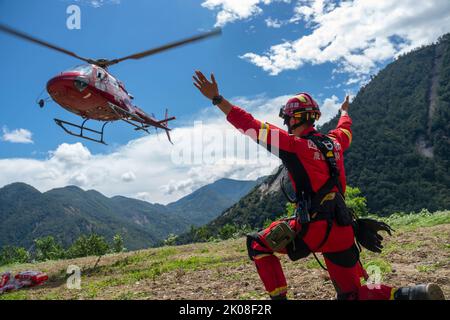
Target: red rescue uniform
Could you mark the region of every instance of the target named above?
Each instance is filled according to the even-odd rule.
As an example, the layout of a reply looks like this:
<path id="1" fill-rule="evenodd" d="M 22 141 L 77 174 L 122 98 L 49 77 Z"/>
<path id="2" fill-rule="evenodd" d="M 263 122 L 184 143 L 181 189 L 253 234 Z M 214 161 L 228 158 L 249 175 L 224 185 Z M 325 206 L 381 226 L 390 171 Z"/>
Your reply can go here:
<path id="1" fill-rule="evenodd" d="M 297 194 L 302 193 L 312 196 L 321 188 L 330 177 L 327 163 L 321 152 L 311 140 L 295 136 L 271 124 L 262 122 L 256 119 L 249 113 L 235 105 L 226 117 L 232 125 L 280 158 L 288 170 L 290 179 Z M 332 281 L 337 291 L 339 297 L 350 299 L 392 299 L 393 289 L 385 285 L 371 286 L 361 286 L 361 277 L 367 278 L 367 274 L 359 262 L 359 252 L 356 258 L 354 253 L 355 243 L 354 234 L 352 226 L 339 226 L 334 222 L 326 242 L 321 246 L 326 234 L 327 224 L 325 220 L 310 222 L 303 240 L 311 252 L 320 252 L 324 253 L 325 262 Z M 259 232 L 258 240 L 250 242 L 249 253 L 256 266 L 261 279 L 271 297 L 284 297 L 287 292 L 287 283 L 280 262 L 265 240 L 265 236 L 282 220 L 274 222 L 266 229 Z M 346 188 L 346 182 L 343 152 L 348 149 L 352 141 L 351 120 L 350 116 L 346 113 L 340 117 L 336 128 L 326 134 L 333 141 L 335 158 L 340 173 L 339 178 L 344 193 Z M 297 233 L 301 232 L 302 226 L 296 219 L 288 219 L 289 224 Z M 302 135 L 317 132 L 312 126 L 303 131 Z M 281 249 L 277 253 L 286 253 L 286 249 Z M 339 192 L 338 188 L 334 187 L 331 192 Z"/>

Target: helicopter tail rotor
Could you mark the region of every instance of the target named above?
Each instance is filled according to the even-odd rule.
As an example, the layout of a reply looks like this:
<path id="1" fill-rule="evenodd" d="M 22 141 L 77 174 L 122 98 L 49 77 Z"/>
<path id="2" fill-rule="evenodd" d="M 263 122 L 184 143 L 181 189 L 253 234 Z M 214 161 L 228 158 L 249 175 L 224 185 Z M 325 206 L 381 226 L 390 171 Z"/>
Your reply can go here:
<path id="1" fill-rule="evenodd" d="M 159 123 L 163 128 L 165 131 L 167 136 L 170 143 L 173 144 L 172 140 L 171 139 L 169 131 L 172 130 L 168 128 L 168 122 L 175 119 L 175 117 L 169 117 L 168 113 L 168 109 L 166 107 L 165 115 L 163 120 L 159 121 Z"/>

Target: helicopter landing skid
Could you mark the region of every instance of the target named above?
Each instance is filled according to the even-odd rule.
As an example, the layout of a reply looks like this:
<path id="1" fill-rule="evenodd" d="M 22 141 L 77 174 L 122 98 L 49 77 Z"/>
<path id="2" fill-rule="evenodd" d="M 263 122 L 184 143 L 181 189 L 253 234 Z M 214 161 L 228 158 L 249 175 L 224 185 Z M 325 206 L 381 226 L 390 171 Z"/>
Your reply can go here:
<path id="1" fill-rule="evenodd" d="M 55 118 L 54 120 L 56 124 L 62 128 L 67 134 L 85 139 L 107 145 L 104 141 L 103 136 L 104 138 L 104 130 L 105 126 L 110 122 L 105 122 L 102 127 L 100 131 L 92 129 L 85 127 L 85 123 L 90 119 L 85 119 L 81 125 L 81 126 L 73 123 L 58 119 Z M 96 134 L 100 136 L 100 139 L 97 139 L 86 136 L 84 134 L 85 131 L 88 131 L 92 133 Z M 74 127 L 79 129 L 80 131 L 79 133 L 75 133 L 68 128 L 69 127 Z"/>
<path id="2" fill-rule="evenodd" d="M 146 129 L 150 126 L 143 124 L 144 120 L 134 114 L 131 113 L 109 102 L 109 106 L 113 111 L 120 119 L 121 120 L 135 127 L 136 128 L 133 129 L 137 131 L 142 130 L 150 134 L 150 132 Z M 124 113 L 128 118 L 128 119 L 123 116 Z"/>

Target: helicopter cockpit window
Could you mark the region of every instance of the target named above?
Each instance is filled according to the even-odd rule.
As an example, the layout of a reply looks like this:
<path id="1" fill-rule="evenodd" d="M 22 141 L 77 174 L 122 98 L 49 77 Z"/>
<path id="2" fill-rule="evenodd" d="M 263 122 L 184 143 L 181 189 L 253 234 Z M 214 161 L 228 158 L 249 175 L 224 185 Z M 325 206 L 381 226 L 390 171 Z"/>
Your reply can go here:
<path id="1" fill-rule="evenodd" d="M 80 65 L 66 71 L 69 72 L 78 72 L 83 75 L 89 75 L 91 74 L 93 69 L 91 65 Z"/>
<path id="2" fill-rule="evenodd" d="M 106 75 L 104 71 L 99 69 L 97 71 L 97 78 L 101 80 L 103 80 L 104 79 Z"/>

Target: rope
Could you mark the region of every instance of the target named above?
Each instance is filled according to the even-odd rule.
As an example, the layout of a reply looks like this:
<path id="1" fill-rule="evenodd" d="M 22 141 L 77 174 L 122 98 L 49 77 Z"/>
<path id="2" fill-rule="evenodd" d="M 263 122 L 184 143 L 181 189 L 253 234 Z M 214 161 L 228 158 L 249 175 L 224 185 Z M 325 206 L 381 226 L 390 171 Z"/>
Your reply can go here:
<path id="1" fill-rule="evenodd" d="M 314 252 L 312 252 L 313 255 L 320 266 L 323 270 L 328 271 L 328 269 L 323 266 L 323 265 L 318 258 Z"/>

